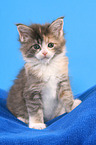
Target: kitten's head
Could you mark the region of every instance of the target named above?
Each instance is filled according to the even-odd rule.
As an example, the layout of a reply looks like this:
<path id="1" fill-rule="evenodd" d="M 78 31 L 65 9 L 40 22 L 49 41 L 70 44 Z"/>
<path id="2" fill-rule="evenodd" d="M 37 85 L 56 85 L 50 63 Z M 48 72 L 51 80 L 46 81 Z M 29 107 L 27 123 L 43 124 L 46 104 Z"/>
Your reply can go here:
<path id="1" fill-rule="evenodd" d="M 50 24 L 41 25 L 39 24 L 33 24 L 29 26 L 28 26 L 21 24 L 17 24 L 17 26 L 19 34 L 19 39 L 21 43 L 21 50 L 25 61 L 28 62 L 33 62 L 34 59 L 40 62 L 47 63 L 48 63 L 54 58 L 58 55 L 62 53 L 64 50 L 65 41 L 64 37 L 63 28 L 63 17 L 61 17 L 57 19 Z"/>

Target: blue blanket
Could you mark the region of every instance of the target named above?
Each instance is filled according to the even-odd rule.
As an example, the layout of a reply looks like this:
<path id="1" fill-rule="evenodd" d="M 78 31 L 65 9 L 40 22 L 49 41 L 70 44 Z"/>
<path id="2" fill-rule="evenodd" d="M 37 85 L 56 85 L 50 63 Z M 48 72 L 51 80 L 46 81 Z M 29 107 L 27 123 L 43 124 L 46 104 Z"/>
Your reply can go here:
<path id="1" fill-rule="evenodd" d="M 69 113 L 68 114 L 64 114 L 46 123 L 48 127 L 46 129 L 42 130 L 29 129 L 26 124 L 16 119 L 8 110 L 6 106 L 6 102 L 7 92 L 0 90 L 0 145 L 95 145 L 96 143 L 96 86 L 94 86 L 82 94 L 78 95 L 77 97 L 83 101 L 79 106 Z"/>

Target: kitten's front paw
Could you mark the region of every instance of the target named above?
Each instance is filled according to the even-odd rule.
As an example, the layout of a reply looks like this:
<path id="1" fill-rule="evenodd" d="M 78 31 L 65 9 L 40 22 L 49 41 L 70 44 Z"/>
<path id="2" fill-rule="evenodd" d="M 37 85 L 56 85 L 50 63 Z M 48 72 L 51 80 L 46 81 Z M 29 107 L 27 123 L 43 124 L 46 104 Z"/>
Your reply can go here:
<path id="1" fill-rule="evenodd" d="M 46 125 L 43 123 L 31 123 L 30 125 L 29 123 L 29 128 L 39 129 L 40 130 L 46 128 Z"/>

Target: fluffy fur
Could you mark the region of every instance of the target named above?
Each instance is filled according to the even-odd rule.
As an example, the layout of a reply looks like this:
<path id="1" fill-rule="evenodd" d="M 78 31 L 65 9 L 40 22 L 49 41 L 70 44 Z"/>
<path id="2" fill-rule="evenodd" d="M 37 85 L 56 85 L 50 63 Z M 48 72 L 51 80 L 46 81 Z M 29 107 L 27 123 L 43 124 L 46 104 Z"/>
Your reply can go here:
<path id="1" fill-rule="evenodd" d="M 63 17 L 61 17 L 54 21 L 50 24 L 41 25 L 39 24 L 32 24 L 31 26 L 27 26 L 22 24 L 17 24 L 18 31 L 19 33 L 19 40 L 21 44 L 21 50 L 25 63 L 24 68 L 22 69 L 14 82 L 14 84 L 11 88 L 8 97 L 7 101 L 7 105 L 9 109 L 17 118 L 26 123 L 28 123 L 30 128 L 41 129 L 45 128 L 46 126 L 43 121 L 47 121 L 66 112 L 69 112 L 81 103 L 81 101 L 79 100 L 74 100 L 71 89 L 69 81 L 68 72 L 68 59 L 65 55 L 66 52 L 65 47 L 65 42 L 63 30 Z"/>

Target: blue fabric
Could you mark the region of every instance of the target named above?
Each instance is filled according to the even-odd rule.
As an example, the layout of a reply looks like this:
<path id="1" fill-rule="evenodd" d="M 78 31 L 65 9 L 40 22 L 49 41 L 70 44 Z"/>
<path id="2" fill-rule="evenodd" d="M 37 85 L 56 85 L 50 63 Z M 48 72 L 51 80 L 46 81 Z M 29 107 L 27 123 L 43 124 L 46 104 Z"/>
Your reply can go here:
<path id="1" fill-rule="evenodd" d="M 8 110 L 6 106 L 6 101 L 7 93 L 4 91 L 0 90 L 0 145 L 47 145 L 95 145 L 96 143 L 96 86 L 95 86 L 91 88 L 84 93 L 77 96 L 77 98 L 81 99 L 83 101 L 79 106 L 69 113 L 58 117 L 46 123 L 48 126 L 46 129 L 42 130 L 29 129 L 26 124 L 16 119 Z"/>

